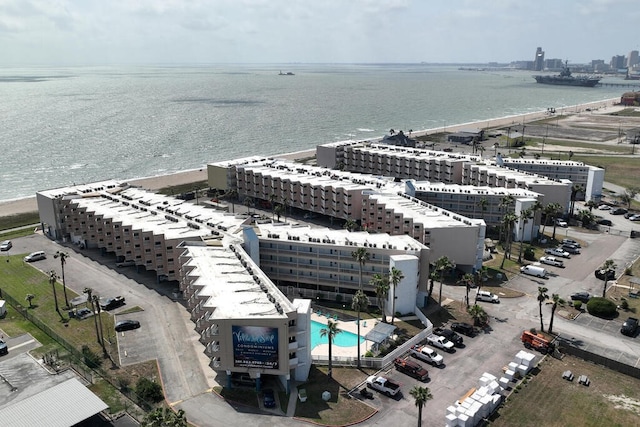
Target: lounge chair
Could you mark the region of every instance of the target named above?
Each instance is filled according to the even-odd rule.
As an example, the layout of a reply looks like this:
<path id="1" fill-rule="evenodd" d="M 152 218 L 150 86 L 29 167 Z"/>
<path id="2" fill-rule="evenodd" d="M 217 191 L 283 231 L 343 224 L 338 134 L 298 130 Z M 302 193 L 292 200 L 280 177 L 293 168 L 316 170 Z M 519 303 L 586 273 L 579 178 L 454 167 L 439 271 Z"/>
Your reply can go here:
<path id="1" fill-rule="evenodd" d="M 299 389 L 298 393 L 298 397 L 301 403 L 302 402 L 306 402 L 307 398 L 307 394 L 306 389 L 302 388 L 304 389 Z"/>

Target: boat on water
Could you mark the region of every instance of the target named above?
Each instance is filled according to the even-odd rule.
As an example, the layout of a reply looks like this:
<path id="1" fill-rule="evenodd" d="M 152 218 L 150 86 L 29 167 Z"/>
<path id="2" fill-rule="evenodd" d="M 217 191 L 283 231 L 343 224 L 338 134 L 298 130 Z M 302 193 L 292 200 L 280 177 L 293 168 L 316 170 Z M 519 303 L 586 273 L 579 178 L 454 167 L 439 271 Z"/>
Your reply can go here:
<path id="1" fill-rule="evenodd" d="M 280 70 L 279 75 L 290 76 L 296 75 L 292 72 L 288 72 L 284 73 L 281 71 Z"/>
<path id="2" fill-rule="evenodd" d="M 569 86 L 592 87 L 596 86 L 600 82 L 601 78 L 592 76 L 573 76 L 566 62 L 564 68 L 559 75 L 537 75 L 533 76 L 537 83 L 544 84 Z"/>

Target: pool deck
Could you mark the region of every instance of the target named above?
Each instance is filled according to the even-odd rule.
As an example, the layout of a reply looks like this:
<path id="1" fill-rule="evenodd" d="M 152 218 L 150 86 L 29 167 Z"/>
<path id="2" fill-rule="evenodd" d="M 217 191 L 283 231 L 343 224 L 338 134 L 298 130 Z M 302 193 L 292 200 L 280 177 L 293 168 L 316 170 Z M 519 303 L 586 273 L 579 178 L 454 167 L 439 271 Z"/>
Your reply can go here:
<path id="1" fill-rule="evenodd" d="M 357 358 L 357 346 L 343 347 L 332 345 L 332 356 L 351 357 Z M 338 328 L 357 335 L 357 321 L 342 321 L 338 320 Z M 363 337 L 372 330 L 376 323 L 382 320 L 378 319 L 367 319 L 362 321 L 360 333 Z M 328 356 L 328 344 L 321 344 L 313 348 L 311 352 L 312 356 Z M 329 319 L 325 316 L 318 315 L 314 310 L 311 315 L 311 320 L 326 325 L 328 320 Z M 362 356 L 371 348 L 374 343 L 368 340 L 364 340 L 364 342 L 360 344 L 361 356 Z"/>

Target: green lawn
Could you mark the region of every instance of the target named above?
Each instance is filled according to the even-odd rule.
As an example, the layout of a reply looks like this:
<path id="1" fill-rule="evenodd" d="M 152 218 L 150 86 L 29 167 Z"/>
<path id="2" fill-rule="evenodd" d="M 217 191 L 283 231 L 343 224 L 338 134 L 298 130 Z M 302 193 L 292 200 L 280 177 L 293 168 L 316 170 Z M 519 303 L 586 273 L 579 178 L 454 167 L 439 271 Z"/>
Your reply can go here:
<path id="1" fill-rule="evenodd" d="M 102 350 L 96 339 L 96 333 L 95 322 L 91 316 L 83 320 L 70 319 L 65 309 L 65 302 L 62 284 L 56 282 L 56 292 L 59 306 L 63 319 L 56 313 L 52 287 L 48 280 L 48 276 L 22 260 L 23 255 L 13 255 L 6 258 L 7 262 L 0 263 L 0 276 L 2 280 L 0 287 L 3 294 L 7 294 L 15 299 L 27 312 L 63 338 L 75 348 L 80 350 L 83 345 L 87 345 L 95 352 L 101 354 Z M 19 318 L 23 316 L 13 310 L 8 313 L 8 319 L 0 320 L 0 328 L 7 328 L 6 332 L 10 335 L 12 331 L 24 330 L 34 332 L 37 328 L 27 321 Z M 110 313 L 102 312 L 100 318 L 104 331 L 113 331 L 114 321 Z M 32 294 L 36 297 L 32 300 L 33 308 L 29 308 L 28 302 L 25 298 L 27 294 Z M 67 288 L 68 301 L 79 295 Z M 117 360 L 117 354 L 112 353 L 118 349 L 113 345 L 108 349 Z M 43 338 L 44 343 L 52 341 Z M 112 339 L 114 345 L 116 340 Z M 110 335 L 115 338 L 114 334 Z"/>

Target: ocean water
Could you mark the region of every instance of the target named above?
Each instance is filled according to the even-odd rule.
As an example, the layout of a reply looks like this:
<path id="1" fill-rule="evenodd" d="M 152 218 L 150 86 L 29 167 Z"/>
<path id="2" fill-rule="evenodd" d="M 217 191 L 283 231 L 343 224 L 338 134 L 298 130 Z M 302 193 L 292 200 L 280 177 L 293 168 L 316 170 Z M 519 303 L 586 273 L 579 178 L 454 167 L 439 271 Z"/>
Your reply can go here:
<path id="1" fill-rule="evenodd" d="M 252 155 L 268 155 L 310 149 L 324 142 L 380 137 L 391 129 L 414 131 L 489 119 L 619 97 L 626 89 L 610 87 L 584 88 L 544 86 L 536 84 L 531 72 L 513 71 L 462 71 L 450 66 L 414 65 L 241 65 L 43 68 L 4 68 L 0 73 L 0 200 L 33 196 L 36 191 L 98 180 L 136 178 L 204 167 L 207 163 Z M 295 72 L 295 76 L 278 76 L 279 70 Z"/>

